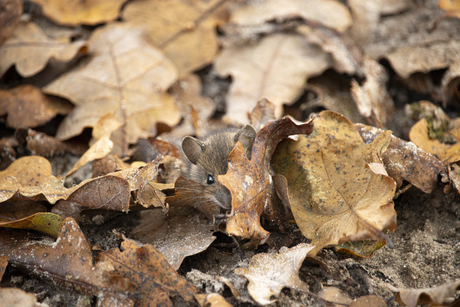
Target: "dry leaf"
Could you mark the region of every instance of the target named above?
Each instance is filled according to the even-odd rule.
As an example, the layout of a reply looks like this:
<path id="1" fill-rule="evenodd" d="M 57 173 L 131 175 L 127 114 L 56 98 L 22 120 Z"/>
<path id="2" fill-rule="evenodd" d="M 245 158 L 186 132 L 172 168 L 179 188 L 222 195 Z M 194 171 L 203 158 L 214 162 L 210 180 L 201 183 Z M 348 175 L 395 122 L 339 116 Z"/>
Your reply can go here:
<path id="1" fill-rule="evenodd" d="M 446 16 L 460 18 L 460 1 L 456 0 L 439 0 L 439 7 L 445 11 L 446 12 Z"/>
<path id="2" fill-rule="evenodd" d="M 171 208 L 168 218 L 159 210 L 154 210 L 142 211 L 139 225 L 130 233 L 130 237 L 141 242 L 154 245 L 157 249 L 174 269 L 178 270 L 184 258 L 201 252 L 207 249 L 212 242 L 217 238 L 212 235 L 215 228 L 210 220 L 201 218 L 195 210 L 188 208 Z"/>
<path id="3" fill-rule="evenodd" d="M 273 207 L 272 197 L 275 193 L 273 186 L 273 181 L 270 176 L 269 169 L 270 160 L 277 145 L 282 139 L 295 134 L 310 134 L 313 129 L 312 121 L 298 125 L 288 117 L 285 117 L 276 121 L 269 121 L 256 135 L 252 149 L 251 160 L 248 160 L 241 142 L 237 142 L 233 150 L 228 157 L 228 172 L 224 175 L 218 175 L 218 181 L 230 190 L 232 197 L 232 208 L 230 213 L 226 217 L 226 224 L 225 231 L 229 234 L 246 239 L 251 239 L 245 246 L 249 248 L 256 248 L 258 244 L 262 244 L 268 239 L 269 233 L 260 226 L 260 217 L 263 211 L 276 211 Z"/>
<path id="4" fill-rule="evenodd" d="M 74 58 L 80 53 L 85 53 L 87 48 L 87 43 L 83 41 L 70 42 L 70 38 L 59 40 L 53 40 L 48 37 L 39 26 L 32 22 L 27 23 L 21 22 L 14 33 L 0 48 L 0 57 L 2 60 L 0 63 L 0 76 L 4 74 L 12 65 L 15 65 L 16 71 L 23 77 L 31 77 L 44 69 L 50 59 L 53 58 L 61 62 L 67 62 Z"/>
<path id="5" fill-rule="evenodd" d="M 37 299 L 34 293 L 28 293 L 20 289 L 16 288 L 0 288 L 0 300 L 4 306 L 9 307 L 38 307 L 43 304 L 37 305 Z"/>
<path id="6" fill-rule="evenodd" d="M 250 112 L 249 117 L 251 124 L 254 128 L 258 132 L 268 121 L 275 120 L 275 105 L 267 99 L 263 99 L 258 101 L 256 107 Z"/>
<path id="7" fill-rule="evenodd" d="M 459 166 L 456 164 L 452 164 L 447 167 L 448 171 L 448 175 L 453 187 L 460 193 L 460 166 Z"/>
<path id="8" fill-rule="evenodd" d="M 75 103 L 76 107 L 64 120 L 58 130 L 57 138 L 64 140 L 80 134 L 84 128 L 93 127 L 105 116 L 112 114 L 113 118 L 110 122 L 117 121 L 121 126 L 121 143 L 114 142 L 126 155 L 128 144 L 134 143 L 140 138 L 147 138 L 156 134 L 156 123 L 161 122 L 174 127 L 181 118 L 174 104 L 172 97 L 165 92 L 177 78 L 177 73 L 172 63 L 159 51 L 143 42 L 141 31 L 128 24 L 114 23 L 98 29 L 92 34 L 88 60 L 75 69 L 63 75 L 45 88 L 45 92 L 65 97 Z"/>
<path id="9" fill-rule="evenodd" d="M 343 33 L 352 23 L 351 15 L 346 6 L 339 2 L 334 0 L 330 1 L 300 0 L 281 1 L 273 0 L 267 0 L 262 2 L 254 1 L 241 6 L 232 12 L 229 23 L 241 26 L 253 26 L 265 24 L 271 20 L 294 19 L 299 17 L 314 23 L 318 23 L 324 26 Z"/>
<path id="10" fill-rule="evenodd" d="M 123 291 L 127 290 L 124 285 L 122 276 L 111 276 L 107 273 L 114 269 L 109 265 L 105 264 L 93 266 L 92 262 L 93 258 L 90 245 L 75 221 L 70 218 L 66 218 L 63 223 L 58 238 L 54 243 L 48 237 L 44 237 L 39 240 L 31 240 L 21 232 L 5 229 L 0 234 L 0 255 L 8 256 L 9 262 L 21 267 L 26 268 L 42 277 L 50 278 L 53 282 L 67 286 L 71 286 L 87 294 L 124 300 L 125 296 Z"/>
<path id="11" fill-rule="evenodd" d="M 338 244 L 348 241 L 362 240 L 368 238 L 389 240 L 380 230 L 387 229 L 393 230 L 396 226 L 396 214 L 392 200 L 397 185 L 390 177 L 375 174 L 366 165 L 373 162 L 381 162 L 379 157 L 389 144 L 391 131 L 385 131 L 372 143 L 366 146 L 352 123 L 340 114 L 327 111 L 322 111 L 315 120 L 315 130 L 308 136 L 301 136 L 297 142 L 288 140 L 278 145 L 276 153 L 272 160 L 272 165 L 277 173 L 286 176 L 290 206 L 297 224 L 305 236 L 311 240 L 315 248 L 311 253 L 312 257 L 324 247 L 331 244 Z"/>
<path id="12" fill-rule="evenodd" d="M 386 243 L 385 241 L 363 240 L 364 241 L 346 242 L 338 246 L 336 246 L 335 250 L 340 253 L 351 254 L 358 257 L 363 258 L 371 258 L 374 252 L 384 246 Z"/>
<path id="13" fill-rule="evenodd" d="M 191 1 L 173 0 L 159 2 L 154 0 L 149 0 L 145 1 L 133 1 L 127 4 L 123 11 L 122 15 L 123 19 L 141 26 L 147 31 L 151 44 L 163 51 L 170 60 L 175 64 L 179 71 L 179 75 L 183 77 L 187 75 L 192 71 L 203 67 L 211 63 L 218 49 L 216 26 L 226 20 L 226 0 L 212 0 L 208 1 L 196 0 Z"/>
<path id="14" fill-rule="evenodd" d="M 381 298 L 375 295 L 367 295 L 358 298 L 350 303 L 348 307 L 371 307 L 369 306 L 376 307 L 386 307 L 388 306 L 386 302 Z"/>
<path id="15" fill-rule="evenodd" d="M 344 305 L 342 304 L 348 305 L 353 301 L 341 290 L 335 287 L 326 287 L 323 289 L 318 293 L 319 297 L 328 302 L 337 303 L 341 303 L 339 304 L 333 304 L 334 307 L 339 307 Z"/>
<path id="16" fill-rule="evenodd" d="M 460 160 L 460 118 L 457 118 L 450 121 L 451 128 L 448 132 L 454 139 L 454 143 L 442 143 L 436 139 L 431 139 L 429 136 L 428 122 L 426 118 L 421 118 L 417 123 L 413 125 L 410 131 L 409 136 L 412 142 L 420 148 L 425 151 L 432 154 L 437 156 L 442 163 L 446 164 L 450 162 L 454 162 Z"/>
<path id="17" fill-rule="evenodd" d="M 317 45 L 308 43 L 303 35 L 295 34 L 272 34 L 263 38 L 255 45 L 248 44 L 240 46 L 235 46 L 224 49 L 215 61 L 214 66 L 218 74 L 222 77 L 233 76 L 233 81 L 227 96 L 227 111 L 226 116 L 233 121 L 244 124 L 248 122 L 248 113 L 252 111 L 260 99 L 265 98 L 273 102 L 276 106 L 275 113 L 276 118 L 281 117 L 283 104 L 292 104 L 301 94 L 306 80 L 310 77 L 320 74 L 330 66 L 330 56 L 323 52 Z"/>
<path id="18" fill-rule="evenodd" d="M 282 247 L 278 255 L 265 253 L 256 254 L 251 259 L 248 269 L 244 268 L 239 268 L 235 269 L 235 273 L 246 277 L 249 281 L 248 289 L 249 293 L 256 302 L 262 305 L 266 305 L 275 302 L 272 297 L 277 297 L 283 288 L 287 287 L 303 291 L 308 291 L 308 285 L 298 277 L 299 270 L 306 256 L 315 247 L 306 243 L 302 243 L 292 248 Z"/>
<path id="19" fill-rule="evenodd" d="M 93 208 L 102 208 L 123 211 L 128 211 L 130 195 L 129 183 L 124 179 L 109 175 L 104 177 L 86 180 L 82 182 L 78 185 L 68 189 L 63 186 L 63 182 L 52 175 L 51 165 L 47 159 L 37 156 L 26 156 L 15 161 L 5 170 L 0 173 L 0 203 L 13 197 L 21 199 L 24 197 L 36 200 L 45 198 L 48 202 L 52 204 L 61 199 L 77 202 L 82 206 Z"/>
<path id="20" fill-rule="evenodd" d="M 4 256 L 0 256 L 0 281 L 1 281 L 6 270 L 6 268 L 8 264 L 8 257 Z"/>
<path id="21" fill-rule="evenodd" d="M 2 11 L 0 13 L 0 45 L 13 34 L 16 28 L 19 23 L 20 17 L 22 14 L 23 9 L 21 0 L 0 0 L 0 7 L 2 7 Z"/>
<path id="22" fill-rule="evenodd" d="M 438 306 L 443 304 L 444 300 L 450 297 L 455 297 L 457 292 L 455 291 L 460 290 L 460 280 L 455 281 L 446 283 L 442 285 L 431 288 L 419 289 L 400 289 L 388 284 L 387 285 L 390 290 L 394 292 L 397 292 L 396 301 L 403 306 L 416 307 L 417 305 L 421 305 Z"/>
<path id="23" fill-rule="evenodd" d="M 31 0 L 42 7 L 43 14 L 50 19 L 60 24 L 75 26 L 80 24 L 91 25 L 95 25 L 114 20 L 118 17 L 121 6 L 128 0 L 100 0 L 78 1 L 43 0 Z"/>
<path id="24" fill-rule="evenodd" d="M 195 297 L 199 304 L 203 307 L 232 307 L 232 305 L 227 302 L 222 296 L 216 293 L 210 293 L 208 294 L 199 294 L 195 295 Z"/>
<path id="25" fill-rule="evenodd" d="M 381 128 L 387 124 L 392 118 L 395 107 L 392 99 L 386 88 L 386 84 L 388 81 L 388 74 L 383 66 L 373 60 L 365 59 L 363 63 L 363 70 L 366 80 L 361 87 L 354 78 L 351 83 L 351 94 L 356 103 L 360 114 L 366 118 L 370 124 Z"/>
<path id="26" fill-rule="evenodd" d="M 62 223 L 64 219 L 58 215 L 52 213 L 46 212 L 39 212 L 23 218 L 16 219 L 12 221 L 2 221 L 4 218 L 0 219 L 0 227 L 12 228 L 21 229 L 28 229 L 40 231 L 54 237 L 58 237 L 59 231 L 61 227 Z M 17 210 L 20 208 L 14 208 Z"/>
<path id="27" fill-rule="evenodd" d="M 63 154 L 64 152 L 68 152 L 74 155 L 81 155 L 87 150 L 87 146 L 81 143 L 75 142 L 64 142 L 60 141 L 53 137 L 49 136 L 44 133 L 35 131 L 31 129 L 27 129 L 27 137 L 26 135 L 27 148 L 31 153 L 33 155 L 38 155 L 46 157 L 54 157 L 52 156 Z M 21 128 L 16 131 L 16 137 L 19 139 Z"/>
<path id="28" fill-rule="evenodd" d="M 128 289 L 133 292 L 136 303 L 136 306 L 172 306 L 169 296 L 170 291 L 178 293 L 181 297 L 190 302 L 194 301 L 194 296 L 198 291 L 192 286 L 171 267 L 163 256 L 158 251 L 154 246 L 148 244 L 139 247 L 134 241 L 126 240 L 121 244 L 121 250 L 117 248 L 107 251 L 100 252 L 97 258 L 99 262 L 110 264 L 113 268 L 112 275 L 121 277 L 130 280 L 132 286 Z"/>
<path id="29" fill-rule="evenodd" d="M 37 88 L 31 85 L 21 85 L 10 90 L 0 90 L 0 116 L 8 114 L 6 122 L 7 126 L 14 128 L 31 128 L 43 125 L 52 119 L 58 114 L 63 115 L 69 113 L 71 109 L 70 105 L 63 104 L 55 100 L 49 99 Z"/>
<path id="30" fill-rule="evenodd" d="M 387 149 L 381 157 L 389 176 L 393 178 L 397 183 L 398 187 L 402 186 L 404 179 L 426 193 L 430 193 L 438 185 L 438 176 L 446 171 L 444 166 L 437 158 L 416 146 L 414 143 L 405 141 L 395 136 L 391 135 L 390 143 Z M 356 128 L 361 135 L 365 143 L 370 143 L 376 139 L 384 130 L 360 124 L 355 124 Z"/>

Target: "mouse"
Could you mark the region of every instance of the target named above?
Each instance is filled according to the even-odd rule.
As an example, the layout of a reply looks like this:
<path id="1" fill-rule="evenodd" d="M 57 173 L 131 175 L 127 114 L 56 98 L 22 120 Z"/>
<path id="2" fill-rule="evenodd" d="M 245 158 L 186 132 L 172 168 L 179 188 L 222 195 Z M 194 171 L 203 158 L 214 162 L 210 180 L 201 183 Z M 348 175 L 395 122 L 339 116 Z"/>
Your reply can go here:
<path id="1" fill-rule="evenodd" d="M 251 125 L 247 125 L 239 130 L 234 128 L 212 132 L 202 139 L 198 139 L 190 136 L 185 137 L 182 141 L 181 146 L 183 156 L 187 166 L 183 175 L 186 179 L 195 181 L 204 186 L 202 194 L 204 200 L 209 201 L 221 208 L 221 212 L 231 209 L 231 192 L 217 180 L 217 175 L 225 175 L 228 170 L 227 158 L 237 142 L 240 141 L 244 147 L 247 158 L 250 159 L 256 131 Z"/>

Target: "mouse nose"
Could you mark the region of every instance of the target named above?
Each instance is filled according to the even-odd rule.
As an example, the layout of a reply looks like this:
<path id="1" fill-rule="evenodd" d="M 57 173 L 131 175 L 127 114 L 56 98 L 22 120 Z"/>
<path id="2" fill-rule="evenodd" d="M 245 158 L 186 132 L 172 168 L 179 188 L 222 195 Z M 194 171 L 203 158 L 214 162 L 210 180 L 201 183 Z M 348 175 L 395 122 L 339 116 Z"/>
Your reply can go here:
<path id="1" fill-rule="evenodd" d="M 227 209 L 231 209 L 231 205 L 232 197 L 230 192 L 226 187 L 222 186 L 222 193 L 219 193 L 217 199 L 221 204 L 223 208 Z"/>

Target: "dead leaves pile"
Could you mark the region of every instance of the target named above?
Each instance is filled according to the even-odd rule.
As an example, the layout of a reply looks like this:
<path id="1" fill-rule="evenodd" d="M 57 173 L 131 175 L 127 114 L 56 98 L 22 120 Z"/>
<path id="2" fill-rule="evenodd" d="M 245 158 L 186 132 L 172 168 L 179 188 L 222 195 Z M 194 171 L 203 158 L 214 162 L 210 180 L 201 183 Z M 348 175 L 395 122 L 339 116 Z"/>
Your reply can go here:
<path id="1" fill-rule="evenodd" d="M 273 303 L 285 287 L 308 293 L 308 285 L 298 277 L 305 257 L 315 257 L 325 246 L 368 258 L 381 246 L 394 246 L 387 233 L 397 226 L 393 198 L 412 185 L 429 194 L 442 179 L 446 193 L 460 188 L 460 123 L 443 111 L 456 106 L 460 76 L 458 8 L 456 1 L 440 1 L 436 4 L 416 5 L 410 1 L 329 1 L 297 0 L 234 1 L 224 0 L 120 1 L 96 0 L 84 1 L 32 0 L 25 9 L 20 0 L 0 0 L 0 113 L 2 128 L 0 149 L 0 279 L 10 263 L 60 285 L 71 287 L 90 298 L 96 295 L 99 306 L 171 306 L 170 293 L 176 293 L 185 301 L 214 306 L 230 305 L 218 293 L 202 294 L 176 272 L 185 258 L 207 249 L 217 238 L 212 234 L 218 230 L 236 238 L 239 249 L 255 249 L 265 243 L 275 247 L 277 234 L 287 242 L 294 223 L 311 243 L 253 256 L 247 268 L 238 268 L 233 271 L 249 280 L 246 297 L 224 277 L 218 278 L 230 288 L 235 299 L 262 305 Z M 212 129 L 251 123 L 258 130 L 250 158 L 238 142 L 228 157 L 228 172 L 216 178 L 232 195 L 232 208 L 224 213 L 212 203 L 200 202 L 204 187 L 180 177 L 182 164 L 177 144 L 184 135 L 205 136 Z M 406 119 L 416 122 L 399 138 L 386 129 L 397 111 L 387 84 L 391 76 L 388 65 L 404 85 L 440 103 L 443 108 L 428 101 L 406 102 Z M 83 225 L 101 226 L 118 214 L 141 210 L 139 225 L 126 236 L 112 233 L 118 243 L 108 246 L 91 245 L 79 227 Z M 441 304 L 447 296 L 454 296 L 458 281 L 432 289 L 404 290 L 392 287 L 400 304 Z M 381 297 L 367 296 L 354 301 L 336 288 L 325 288 L 318 294 L 323 300 L 355 306 L 383 305 Z M 15 306 L 33 306 L 38 299 L 16 288 L 1 288 L 0 296 Z M 282 116 L 284 112 L 305 120 L 306 114 L 320 107 L 328 109 L 309 121 L 299 123 Z M 78 160 L 62 167 L 56 158 L 78 156 Z M 226 111 L 221 122 L 210 119 L 216 111 Z M 74 182 L 69 181 L 92 164 L 92 170 Z"/>

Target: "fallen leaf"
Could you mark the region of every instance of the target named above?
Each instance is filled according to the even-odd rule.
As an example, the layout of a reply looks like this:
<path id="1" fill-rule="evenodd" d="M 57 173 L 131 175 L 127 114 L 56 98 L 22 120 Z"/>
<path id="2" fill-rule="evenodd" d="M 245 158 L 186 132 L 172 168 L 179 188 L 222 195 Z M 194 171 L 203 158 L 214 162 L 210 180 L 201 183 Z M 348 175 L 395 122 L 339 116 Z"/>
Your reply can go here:
<path id="1" fill-rule="evenodd" d="M 76 155 L 82 155 L 85 151 L 87 147 L 84 145 L 77 142 L 64 142 L 60 141 L 55 138 L 44 133 L 35 131 L 31 129 L 27 129 L 27 137 L 26 135 L 27 148 L 31 153 L 33 155 L 38 155 L 46 157 L 51 157 L 62 154 L 66 152 Z M 18 139 L 20 130 L 19 128 L 16 132 L 16 136 Z"/>
<path id="2" fill-rule="evenodd" d="M 396 301 L 403 306 L 414 307 L 418 305 L 424 305 L 435 306 L 442 305 L 445 299 L 456 296 L 457 290 L 460 290 L 460 280 L 449 282 L 442 285 L 430 288 L 420 289 L 402 289 L 394 287 L 387 283 L 388 288 L 393 292 L 397 292 L 396 297 Z"/>
<path id="3" fill-rule="evenodd" d="M 266 98 L 276 105 L 275 114 L 277 118 L 281 116 L 283 104 L 292 104 L 301 95 L 305 81 L 310 77 L 320 74 L 330 66 L 330 56 L 323 52 L 317 45 L 308 43 L 303 35 L 297 34 L 276 34 L 269 35 L 263 38 L 256 45 L 250 44 L 233 46 L 223 50 L 214 63 L 214 67 L 219 76 L 223 77 L 232 76 L 233 80 L 227 96 L 227 111 L 226 116 L 233 121 L 244 124 L 248 122 L 247 113 L 253 110 L 260 99 Z"/>
<path id="4" fill-rule="evenodd" d="M 439 7 L 445 11 L 446 15 L 446 16 L 460 18 L 460 1 L 456 0 L 439 0 L 439 4 L 438 2 Z"/>
<path id="5" fill-rule="evenodd" d="M 8 264 L 8 257 L 4 256 L 0 256 L 0 281 L 1 281 L 6 270 L 6 268 Z"/>
<path id="6" fill-rule="evenodd" d="M 113 147 L 113 142 L 109 140 L 108 135 L 100 139 L 96 142 L 82 155 L 74 166 L 69 170 L 65 176 L 66 178 L 72 174 L 87 163 L 93 161 L 97 159 L 101 159 L 109 154 Z"/>
<path id="7" fill-rule="evenodd" d="M 22 1 L 18 0 L 0 0 L 0 7 L 3 8 L 0 14 L 0 45 L 14 33 L 19 22 L 23 10 L 22 5 Z"/>
<path id="8" fill-rule="evenodd" d="M 372 143 L 366 146 L 352 123 L 340 114 L 323 110 L 316 119 L 314 131 L 308 136 L 301 135 L 298 141 L 287 140 L 279 144 L 272 160 L 272 165 L 277 173 L 286 177 L 288 184 L 288 191 L 290 206 L 297 224 L 305 236 L 310 239 L 315 247 L 310 256 L 314 257 L 322 248 L 328 245 L 371 238 L 388 240 L 381 231 L 385 229 L 393 230 L 396 226 L 396 214 L 392 200 L 396 186 L 394 180 L 387 176 L 374 174 L 366 165 L 373 162 L 380 163 L 380 156 L 389 144 L 391 131 L 385 131 Z"/>
<path id="9" fill-rule="evenodd" d="M 450 164 L 452 165 L 448 165 L 447 170 L 448 168 L 448 175 L 453 187 L 460 193 L 460 166 L 459 166 L 456 164 Z"/>
<path id="10" fill-rule="evenodd" d="M 158 50 L 149 46 L 143 41 L 141 31 L 129 24 L 114 23 L 95 30 L 89 42 L 90 46 L 88 59 L 73 70 L 63 75 L 44 88 L 45 92 L 67 98 L 76 104 L 75 109 L 64 119 L 59 128 L 56 137 L 62 140 L 68 139 L 80 134 L 84 128 L 95 126 L 102 117 L 113 114 L 113 120 L 121 124 L 120 132 L 121 138 L 120 143 L 114 142 L 123 151 L 121 155 L 127 155 L 128 144 L 134 143 L 140 138 L 147 138 L 156 134 L 156 123 L 161 122 L 173 127 L 180 121 L 180 115 L 175 106 L 172 97 L 165 92 L 177 78 L 177 73 L 172 63 Z"/>
<path id="11" fill-rule="evenodd" d="M 443 143 L 436 139 L 430 139 L 429 134 L 428 122 L 426 118 L 422 118 L 415 124 L 412 127 L 409 134 L 410 140 L 421 149 L 438 157 L 438 158 L 444 164 L 460 160 L 460 118 L 453 119 L 450 123 L 452 128 L 447 132 L 454 138 L 454 143 L 447 144 Z"/>
<path id="12" fill-rule="evenodd" d="M 391 134 L 390 144 L 387 149 L 381 156 L 384 165 L 388 175 L 396 181 L 398 188 L 402 186 L 404 180 L 412 184 L 426 193 L 430 193 L 437 186 L 439 175 L 445 173 L 445 168 L 441 162 L 435 157 L 429 153 L 417 147 L 414 143 L 405 141 Z M 365 143 L 372 143 L 384 130 L 373 127 L 360 124 L 354 124 Z"/>
<path id="13" fill-rule="evenodd" d="M 249 248 L 256 248 L 258 244 L 263 244 L 268 238 L 269 234 L 260 224 L 260 217 L 263 211 L 270 211 L 273 206 L 272 197 L 275 193 L 269 171 L 270 167 L 270 160 L 277 145 L 282 139 L 294 134 L 310 134 L 313 129 L 312 121 L 298 125 L 288 117 L 285 117 L 276 121 L 270 121 L 256 134 L 252 150 L 251 159 L 248 160 L 241 142 L 237 142 L 234 148 L 228 157 L 228 170 L 226 174 L 217 176 L 220 183 L 230 190 L 232 197 L 232 208 L 230 213 L 226 215 L 226 224 L 225 231 L 229 234 L 245 239 L 251 239 L 245 246 Z"/>
<path id="14" fill-rule="evenodd" d="M 232 307 L 232 305 L 227 302 L 222 296 L 216 293 L 209 293 L 207 294 L 199 294 L 195 295 L 195 297 L 199 304 L 203 307 Z"/>
<path id="15" fill-rule="evenodd" d="M 250 295 L 256 302 L 262 305 L 267 305 L 276 301 L 271 297 L 277 297 L 283 288 L 287 287 L 302 291 L 308 291 L 308 285 L 298 277 L 299 270 L 306 256 L 315 247 L 306 243 L 302 243 L 292 248 L 282 247 L 278 255 L 265 253 L 256 254 L 251 259 L 248 269 L 244 268 L 238 268 L 234 270 L 236 274 L 245 276 L 249 280 L 248 289 Z"/>
<path id="16" fill-rule="evenodd" d="M 62 40 L 53 40 L 48 37 L 38 25 L 32 22 L 21 22 L 14 33 L 0 48 L 0 57 L 2 60 L 0 63 L 0 76 L 4 74 L 12 65 L 15 65 L 16 71 L 23 77 L 31 77 L 44 69 L 50 59 L 53 58 L 61 62 L 67 62 L 76 57 L 79 53 L 84 54 L 87 49 L 87 43 L 83 41 L 79 41 L 71 42 L 69 38 Z M 33 53 L 33 57 L 29 56 Z"/>
<path id="17" fill-rule="evenodd" d="M 14 137 L 6 137 L 0 139 L 0 171 L 6 169 L 16 158 L 16 152 L 14 148 L 18 146 L 19 145 L 18 140 Z"/>
<path id="18" fill-rule="evenodd" d="M 170 292 L 178 293 L 183 299 L 190 302 L 194 301 L 194 296 L 198 291 L 192 286 L 171 267 L 166 260 L 153 245 L 148 244 L 141 246 L 137 245 L 134 241 L 126 240 L 121 243 L 121 250 L 117 248 L 107 251 L 103 251 L 98 254 L 97 261 L 109 264 L 113 267 L 113 275 L 130 280 L 132 284 L 129 290 L 136 293 L 135 300 L 138 306 L 173 306 L 168 296 Z"/>
<path id="19" fill-rule="evenodd" d="M 374 60 L 369 59 L 365 59 L 362 64 L 364 74 L 366 78 L 361 87 L 356 80 L 353 79 L 351 83 L 351 94 L 356 103 L 360 114 L 366 118 L 370 124 L 381 128 L 387 124 L 391 120 L 395 110 L 395 107 L 392 99 L 386 88 L 386 84 L 389 77 L 387 72 L 384 67 Z"/>
<path id="20" fill-rule="evenodd" d="M 11 307 L 38 307 L 37 299 L 34 293 L 28 293 L 20 289 L 16 288 L 0 288 L 0 300 L 4 306 Z"/>
<path id="21" fill-rule="evenodd" d="M 114 300 L 118 299 L 122 301 L 127 297 L 124 293 L 127 289 L 124 287 L 123 278 L 119 276 L 115 277 L 108 274 L 114 268 L 106 264 L 98 264 L 94 267 L 92 262 L 93 258 L 90 245 L 75 221 L 70 218 L 66 218 L 63 223 L 57 240 L 54 242 L 47 237 L 43 237 L 38 240 L 30 240 L 26 233 L 15 230 L 4 229 L 0 234 L 0 255 L 8 256 L 10 263 L 28 270 L 44 278 L 48 278 L 56 283 L 67 286 L 71 286 L 76 289 L 90 295 L 96 295 L 100 297 L 108 297 Z"/>
<path id="22" fill-rule="evenodd" d="M 129 184 L 126 180 L 110 175 L 100 178 L 85 180 L 78 185 L 68 189 L 63 186 L 63 182 L 52 175 L 52 171 L 50 163 L 44 158 L 37 156 L 25 156 L 15 161 L 5 170 L 0 172 L 0 203 L 15 197 L 21 199 L 24 197 L 34 200 L 45 198 L 48 202 L 52 204 L 61 199 L 74 201 L 85 207 L 94 208 L 102 208 L 121 211 L 127 211 L 129 206 L 130 193 Z"/>
<path id="23" fill-rule="evenodd" d="M 340 253 L 351 254 L 358 257 L 363 258 L 371 258 L 375 251 L 383 247 L 386 243 L 385 241 L 367 240 L 362 240 L 364 241 L 346 242 L 335 247 L 335 250 Z"/>
<path id="24" fill-rule="evenodd" d="M 261 2 L 249 2 L 239 7 L 231 13 L 229 24 L 235 24 L 239 26 L 254 26 L 265 24 L 272 20 L 276 20 L 301 18 L 314 23 L 318 23 L 326 27 L 339 32 L 344 32 L 352 23 L 351 15 L 347 7 L 338 1 L 323 1 L 319 2 L 312 0 L 294 0 L 281 2 L 276 0 L 268 0 Z"/>
<path id="25" fill-rule="evenodd" d="M 377 307 L 386 307 L 388 306 L 386 302 L 381 298 L 375 295 L 367 295 L 358 298 L 350 303 L 348 307 L 370 307 L 368 306 Z"/>
<path id="26" fill-rule="evenodd" d="M 255 130 L 258 131 L 269 121 L 274 120 L 276 119 L 275 114 L 275 105 L 267 99 L 263 99 L 258 101 L 256 107 L 250 112 L 249 117 L 250 121 Z"/>
<path id="27" fill-rule="evenodd" d="M 137 240 L 143 243 L 151 244 L 157 248 L 158 252 L 160 252 L 174 269 L 178 270 L 185 257 L 197 254 L 207 249 L 216 238 L 212 233 L 216 230 L 212 223 L 209 219 L 200 218 L 198 213 L 194 210 L 190 210 L 190 208 L 178 208 L 172 207 L 167 218 L 161 210 L 147 210 L 140 213 L 140 224 L 134 228 L 130 234 L 130 238 Z"/>
<path id="28" fill-rule="evenodd" d="M 191 1 L 175 0 L 160 2 L 153 0 L 148 1 L 134 1 L 127 4 L 122 13 L 122 18 L 135 24 L 143 27 L 147 32 L 151 44 L 164 52 L 169 59 L 175 64 L 179 71 L 179 76 L 184 77 L 192 71 L 199 69 L 211 63 L 218 50 L 218 43 L 217 39 L 216 26 L 226 20 L 226 0 L 213 0 L 209 1 L 195 0 Z"/>
<path id="29" fill-rule="evenodd" d="M 33 0 L 31 1 L 41 6 L 44 15 L 59 24 L 74 26 L 82 24 L 89 25 L 95 25 L 110 21 L 117 19 L 120 10 L 122 6 L 127 0 L 91 0 L 82 2 L 80 1 L 70 1 L 48 0 Z"/>
<path id="30" fill-rule="evenodd" d="M 21 85 L 10 90 L 0 90 L 0 116 L 8 115 L 6 122 L 7 126 L 14 128 L 31 128 L 43 125 L 56 116 L 57 114 L 64 115 L 70 112 L 71 106 L 60 103 L 55 100 L 49 99 L 43 94 L 41 93 L 40 89 L 31 85 Z"/>

